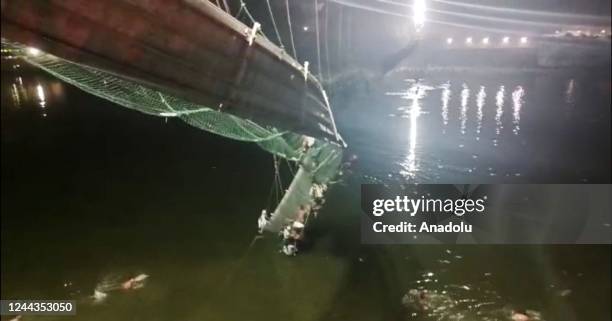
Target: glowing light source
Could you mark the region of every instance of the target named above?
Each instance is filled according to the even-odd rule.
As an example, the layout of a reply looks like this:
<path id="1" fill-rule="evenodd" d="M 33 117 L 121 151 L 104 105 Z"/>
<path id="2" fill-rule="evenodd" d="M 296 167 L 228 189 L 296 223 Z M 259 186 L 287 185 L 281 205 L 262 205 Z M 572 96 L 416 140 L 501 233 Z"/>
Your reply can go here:
<path id="1" fill-rule="evenodd" d="M 414 0 L 413 9 L 413 20 L 416 31 L 420 31 L 424 25 L 425 21 L 425 13 L 426 9 L 425 0 Z"/>
<path id="2" fill-rule="evenodd" d="M 449 45 L 453 43 L 453 38 L 450 38 L 450 37 L 446 39 L 446 43 Z"/>
<path id="3" fill-rule="evenodd" d="M 471 37 L 467 37 L 465 41 L 467 45 L 468 44 L 469 45 L 473 43 L 473 38 Z"/>
<path id="4" fill-rule="evenodd" d="M 41 54 L 40 50 L 36 48 L 32 47 L 28 47 L 26 50 L 27 54 L 31 55 L 32 56 L 37 56 Z"/>
<path id="5" fill-rule="evenodd" d="M 502 43 L 504 44 L 508 44 L 510 40 L 511 39 L 507 36 L 505 36 L 504 38 L 503 36 Z"/>
<path id="6" fill-rule="evenodd" d="M 526 37 L 521 37 L 520 39 L 520 43 L 522 44 L 526 44 L 528 42 L 528 38 Z"/>
<path id="7" fill-rule="evenodd" d="M 304 30 L 302 31 L 308 31 L 309 29 L 309 27 L 305 25 L 305 27 L 304 25 L 302 29 Z"/>
<path id="8" fill-rule="evenodd" d="M 488 45 L 489 43 L 489 39 L 490 38 L 486 37 L 482 39 L 482 43 L 485 45 Z"/>
<path id="9" fill-rule="evenodd" d="M 606 34 L 606 30 L 604 29 L 603 29 L 599 32 L 602 34 Z"/>

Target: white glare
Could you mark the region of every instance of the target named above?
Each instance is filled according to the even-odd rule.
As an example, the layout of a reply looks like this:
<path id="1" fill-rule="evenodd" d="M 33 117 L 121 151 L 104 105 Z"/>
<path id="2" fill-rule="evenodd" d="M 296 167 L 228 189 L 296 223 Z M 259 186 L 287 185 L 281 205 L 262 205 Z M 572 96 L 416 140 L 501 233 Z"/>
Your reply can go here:
<path id="1" fill-rule="evenodd" d="M 600 32 L 603 34 L 606 34 L 606 30 L 604 29 L 603 28 Z"/>
<path id="2" fill-rule="evenodd" d="M 308 31 L 309 29 L 309 27 L 307 26 L 303 26 L 303 31 Z"/>
<path id="3" fill-rule="evenodd" d="M 413 9 L 413 19 L 414 25 L 417 31 L 418 31 L 424 26 L 425 20 L 425 13 L 426 9 L 425 0 L 414 0 Z"/>
<path id="4" fill-rule="evenodd" d="M 467 37 L 465 42 L 467 43 L 465 44 L 472 44 L 473 40 L 472 37 Z"/>
<path id="5" fill-rule="evenodd" d="M 28 54 L 32 56 L 37 56 L 41 54 L 39 53 L 41 53 L 39 49 L 33 47 L 29 47 L 26 49 Z"/>
<path id="6" fill-rule="evenodd" d="M 46 98 L 43 87 L 42 87 L 39 83 L 36 88 L 38 99 L 39 97 L 39 103 L 42 108 L 45 108 L 46 102 Z"/>
<path id="7" fill-rule="evenodd" d="M 476 140 L 479 140 L 482 127 L 482 122 L 484 114 L 484 113 L 483 109 L 485 104 L 486 94 L 485 87 L 480 85 L 480 89 L 477 95 L 477 127 L 476 131 L 477 135 Z"/>
<path id="8" fill-rule="evenodd" d="M 505 36 L 502 40 L 503 44 L 508 44 L 510 39 L 510 38 L 506 36 L 506 38 Z"/>
<path id="9" fill-rule="evenodd" d="M 486 37 L 482 39 L 482 43 L 485 45 L 489 44 L 489 39 L 490 38 Z"/>
<path id="10" fill-rule="evenodd" d="M 498 91 L 496 95 L 496 107 L 495 121 L 496 125 L 495 132 L 496 130 L 496 135 L 500 135 L 502 127 L 502 119 L 504 104 L 505 92 L 505 88 L 502 84 L 502 86 L 500 86 Z M 498 146 L 496 142 L 494 142 L 494 146 Z"/>
<path id="11" fill-rule="evenodd" d="M 520 39 L 520 43 L 522 44 L 526 44 L 528 40 L 528 38 L 526 37 L 521 37 Z"/>
<path id="12" fill-rule="evenodd" d="M 443 121 L 445 127 L 448 123 L 448 107 L 450 99 L 451 93 L 450 87 L 450 83 L 447 83 L 442 86 L 443 89 L 441 97 L 442 101 L 442 113 L 441 113 Z"/>
<path id="13" fill-rule="evenodd" d="M 450 45 L 451 44 L 453 43 L 453 38 L 447 38 L 446 41 L 446 43 Z"/>
<path id="14" fill-rule="evenodd" d="M 515 90 L 512 94 L 513 106 L 513 125 L 514 123 L 513 133 L 517 136 L 520 132 L 520 117 L 521 111 L 523 104 L 523 99 L 525 92 L 522 86 L 517 86 Z"/>
<path id="15" fill-rule="evenodd" d="M 467 115 L 468 107 L 468 103 L 470 95 L 470 91 L 467 85 L 468 84 L 463 83 L 463 88 L 461 92 L 461 106 L 460 115 L 461 125 L 460 130 L 463 136 L 466 132 Z"/>

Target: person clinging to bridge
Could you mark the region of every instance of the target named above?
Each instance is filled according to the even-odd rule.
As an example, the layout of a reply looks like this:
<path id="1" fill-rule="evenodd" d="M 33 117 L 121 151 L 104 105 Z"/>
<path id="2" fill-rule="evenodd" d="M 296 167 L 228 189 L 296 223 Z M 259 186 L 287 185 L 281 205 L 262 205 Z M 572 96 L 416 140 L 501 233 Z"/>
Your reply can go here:
<path id="1" fill-rule="evenodd" d="M 288 224 L 283 230 L 281 234 L 283 238 L 283 243 L 282 252 L 287 255 L 291 256 L 296 255 L 299 249 L 300 245 L 303 241 L 305 237 L 304 233 L 305 227 L 305 223 L 307 219 L 310 214 L 311 205 L 303 205 L 303 204 L 299 206 L 296 215 L 296 219 Z"/>

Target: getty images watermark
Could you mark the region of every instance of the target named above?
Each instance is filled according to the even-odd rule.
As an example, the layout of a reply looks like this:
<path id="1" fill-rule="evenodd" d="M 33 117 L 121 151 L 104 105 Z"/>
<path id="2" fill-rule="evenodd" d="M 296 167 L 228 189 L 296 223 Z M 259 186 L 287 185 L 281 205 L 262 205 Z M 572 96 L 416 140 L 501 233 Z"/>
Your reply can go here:
<path id="1" fill-rule="evenodd" d="M 445 243 L 522 244 L 611 244 L 611 185 L 569 185 L 557 184 L 535 185 L 461 185 L 442 184 L 385 186 L 373 184 L 362 185 L 361 197 L 362 219 L 362 242 L 368 244 L 436 244 Z"/>

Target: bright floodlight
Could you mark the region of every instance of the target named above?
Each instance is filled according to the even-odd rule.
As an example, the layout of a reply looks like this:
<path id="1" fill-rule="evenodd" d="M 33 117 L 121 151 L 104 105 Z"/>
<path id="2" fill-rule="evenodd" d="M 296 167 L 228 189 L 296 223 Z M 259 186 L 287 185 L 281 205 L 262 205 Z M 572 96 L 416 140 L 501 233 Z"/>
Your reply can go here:
<path id="1" fill-rule="evenodd" d="M 489 39 L 490 38 L 486 37 L 482 39 L 482 43 L 485 45 L 488 45 L 489 43 Z"/>
<path id="2" fill-rule="evenodd" d="M 502 42 L 504 44 L 508 44 L 510 39 L 507 35 L 506 37 L 503 37 Z"/>
<path id="3" fill-rule="evenodd" d="M 446 39 L 446 43 L 449 45 L 453 43 L 453 38 L 450 38 L 450 37 Z"/>
<path id="4" fill-rule="evenodd" d="M 425 0 L 414 0 L 413 7 L 413 19 L 414 25 L 417 31 L 418 31 L 424 26 L 425 20 L 425 13 L 426 9 Z"/>
<path id="5" fill-rule="evenodd" d="M 303 31 L 308 31 L 309 29 L 309 27 L 307 26 L 303 26 Z"/>
<path id="6" fill-rule="evenodd" d="M 528 40 L 528 38 L 526 37 L 521 37 L 520 39 L 520 43 L 522 44 L 526 44 Z"/>
<path id="7" fill-rule="evenodd" d="M 32 47 L 28 47 L 26 50 L 29 55 L 33 56 L 37 56 L 41 53 L 39 49 Z"/>
<path id="8" fill-rule="evenodd" d="M 468 45 L 472 44 L 473 40 L 472 37 L 467 37 L 465 41 L 467 45 L 468 43 Z"/>
<path id="9" fill-rule="evenodd" d="M 600 33 L 605 34 L 606 34 L 606 30 L 604 29 L 603 28 L 600 32 Z"/>

